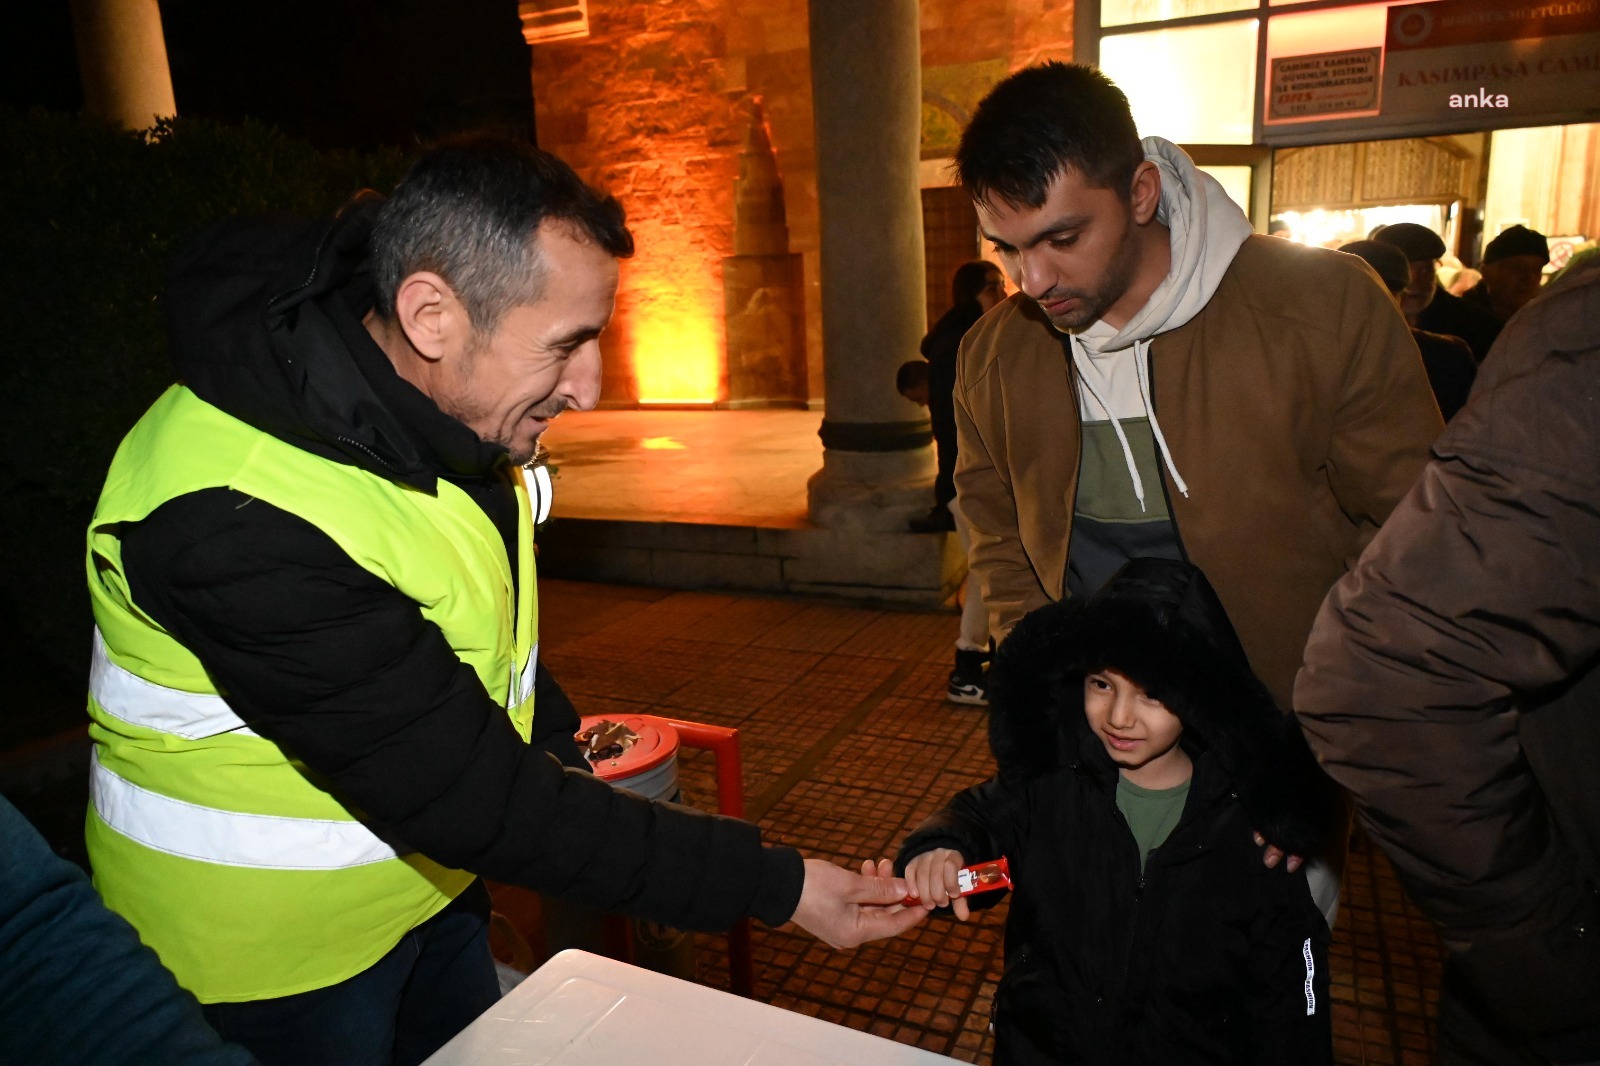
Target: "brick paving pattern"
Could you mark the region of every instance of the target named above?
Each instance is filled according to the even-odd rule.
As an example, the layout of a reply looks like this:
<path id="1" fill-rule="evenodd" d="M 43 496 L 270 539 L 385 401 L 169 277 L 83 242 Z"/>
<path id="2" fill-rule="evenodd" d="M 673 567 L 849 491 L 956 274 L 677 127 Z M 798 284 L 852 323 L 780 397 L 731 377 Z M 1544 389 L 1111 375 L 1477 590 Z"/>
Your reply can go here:
<path id="1" fill-rule="evenodd" d="M 799 847 L 811 855 L 851 864 L 892 853 L 905 834 L 958 790 L 992 773 L 982 709 L 958 707 L 942 699 L 957 619 L 950 615 L 881 611 L 763 597 L 542 581 L 541 653 L 583 714 L 650 713 L 737 727 L 741 731 L 747 809 L 771 840 Z M 975 1063 L 991 1060 L 988 1012 L 1001 967 L 1004 903 L 969 925 L 933 918 L 902 938 L 839 953 L 791 927 L 753 932 L 757 995 L 771 1004 Z M 1344 881 L 1342 909 L 1330 956 L 1336 1060 L 1344 1065 L 1430 1062 L 1440 953 L 1434 930 L 1406 899 L 1383 856 L 1358 836 Z M 690 752 L 680 762 L 684 800 L 705 809 L 715 808 L 714 770 L 710 753 Z M 718 935 L 698 938 L 698 980 L 727 989 L 726 941 Z"/>

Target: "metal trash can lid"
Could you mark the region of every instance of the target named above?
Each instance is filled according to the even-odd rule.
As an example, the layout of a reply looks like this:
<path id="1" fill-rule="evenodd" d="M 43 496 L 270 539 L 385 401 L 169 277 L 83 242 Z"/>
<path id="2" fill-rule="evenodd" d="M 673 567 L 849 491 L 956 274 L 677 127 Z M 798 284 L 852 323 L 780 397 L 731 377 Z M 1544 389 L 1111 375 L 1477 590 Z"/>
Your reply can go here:
<path id="1" fill-rule="evenodd" d="M 619 756 L 590 761 L 596 775 L 612 784 L 625 784 L 628 780 L 642 775 L 675 759 L 679 746 L 678 732 L 664 719 L 648 715 L 632 715 L 620 716 L 594 715 L 581 718 L 579 732 L 590 730 L 605 721 L 621 723 L 638 736 L 638 740 Z"/>

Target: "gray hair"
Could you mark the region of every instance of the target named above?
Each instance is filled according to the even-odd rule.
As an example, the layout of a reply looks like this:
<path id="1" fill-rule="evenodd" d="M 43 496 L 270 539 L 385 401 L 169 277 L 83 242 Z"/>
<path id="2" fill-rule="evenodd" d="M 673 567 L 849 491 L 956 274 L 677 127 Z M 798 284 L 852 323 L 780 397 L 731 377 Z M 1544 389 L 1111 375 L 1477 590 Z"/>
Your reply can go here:
<path id="1" fill-rule="evenodd" d="M 615 198 L 587 186 L 570 167 L 555 156 L 521 142 L 497 137 L 476 136 L 443 143 L 420 156 L 379 212 L 370 248 L 378 315 L 393 318 L 395 297 L 403 279 L 419 271 L 431 271 L 443 278 L 466 309 L 475 333 L 493 333 L 507 310 L 536 301 L 543 287 L 545 269 L 535 236 L 545 222 L 562 222 L 618 259 L 632 256 L 634 247 L 622 207 Z"/>

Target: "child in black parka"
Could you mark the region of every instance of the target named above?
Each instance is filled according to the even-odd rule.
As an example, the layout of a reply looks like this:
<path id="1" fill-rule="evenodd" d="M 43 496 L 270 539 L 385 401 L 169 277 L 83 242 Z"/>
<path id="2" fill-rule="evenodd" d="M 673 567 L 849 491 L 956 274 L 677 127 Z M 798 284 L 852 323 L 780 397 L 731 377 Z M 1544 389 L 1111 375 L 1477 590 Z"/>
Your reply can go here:
<path id="1" fill-rule="evenodd" d="M 1144 559 L 1130 562 L 1088 601 L 1065 601 L 1033 611 L 1008 636 L 992 669 L 990 740 L 1000 771 L 995 778 L 961 793 L 906 840 L 897 863 L 926 907 L 949 904 L 959 919 L 967 918 L 969 899 L 953 898 L 959 866 L 1007 856 L 1015 888 L 1006 928 L 1006 968 L 993 1005 L 997 1064 L 1065 1063 L 1314 1064 L 1332 1062 L 1326 954 L 1329 933 L 1301 872 L 1264 866 L 1256 834 L 1295 855 L 1313 854 L 1328 812 L 1328 787 L 1292 721 L 1278 710 L 1252 672 L 1220 602 L 1200 571 L 1184 562 Z M 998 901 L 993 893 L 970 897 L 973 909 Z"/>

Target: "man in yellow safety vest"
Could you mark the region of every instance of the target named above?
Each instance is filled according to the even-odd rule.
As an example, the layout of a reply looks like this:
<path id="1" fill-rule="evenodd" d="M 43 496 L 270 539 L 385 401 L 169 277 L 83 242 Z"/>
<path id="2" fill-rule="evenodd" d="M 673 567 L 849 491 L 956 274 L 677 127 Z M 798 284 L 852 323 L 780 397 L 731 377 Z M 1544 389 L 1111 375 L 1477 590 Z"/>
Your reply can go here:
<path id="1" fill-rule="evenodd" d="M 905 894 L 899 879 L 861 876 L 762 842 L 755 826 L 617 792 L 585 771 L 571 738 L 578 716 L 538 659 L 537 599 L 526 465 L 550 419 L 598 400 L 601 334 L 612 315 L 620 260 L 633 251 L 621 208 L 552 156 L 513 142 L 474 138 L 425 153 L 390 199 L 358 198 L 329 225 L 235 220 L 207 234 L 176 263 L 167 299 L 179 379 L 133 428 L 115 456 L 89 533 L 87 569 L 97 628 L 89 701 L 95 749 L 88 837 L 98 888 L 202 1004 L 213 1026 L 269 1064 L 419 1062 L 494 1001 L 497 991 L 486 935 L 484 875 L 691 929 L 723 929 L 747 914 L 774 926 L 791 919 L 836 946 L 899 932 L 923 912 L 890 906 Z"/>

